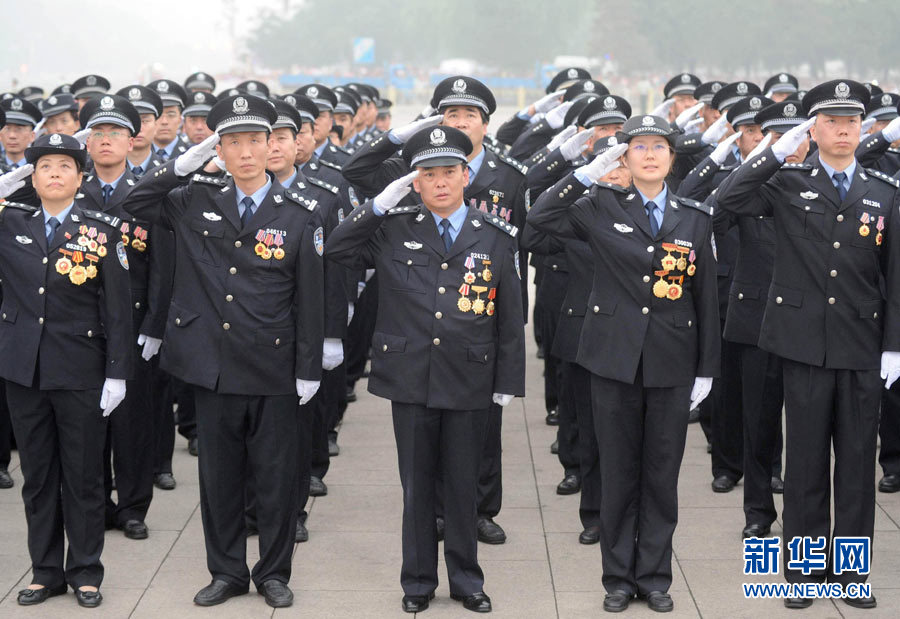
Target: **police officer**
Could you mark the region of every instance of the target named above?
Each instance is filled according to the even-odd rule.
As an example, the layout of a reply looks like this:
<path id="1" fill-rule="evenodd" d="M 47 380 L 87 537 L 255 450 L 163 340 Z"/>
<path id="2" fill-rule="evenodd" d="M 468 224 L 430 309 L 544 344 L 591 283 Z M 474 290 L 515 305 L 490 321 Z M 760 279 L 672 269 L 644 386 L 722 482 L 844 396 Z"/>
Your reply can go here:
<path id="1" fill-rule="evenodd" d="M 674 157 L 675 132 L 663 117 L 635 116 L 624 123 L 619 143 L 557 183 L 540 197 L 529 213 L 528 223 L 555 236 L 582 239 L 590 245 L 594 262 L 594 281 L 576 360 L 591 372 L 594 419 L 599 446 L 602 488 L 600 541 L 603 561 L 604 609 L 613 613 L 625 610 L 635 594 L 646 599 L 652 611 L 671 611 L 674 603 L 667 592 L 672 580 L 672 537 L 677 521 L 677 481 L 685 443 L 689 410 L 708 395 L 714 375 L 718 372 L 720 339 L 710 210 L 695 201 L 676 196 L 664 183 Z M 627 150 L 623 160 L 634 180 L 629 189 L 607 184 L 591 187 L 618 165 L 617 158 Z"/>
<path id="2" fill-rule="evenodd" d="M 339 146 L 332 143 L 329 139 L 329 134 L 334 123 L 334 114 L 339 101 L 337 96 L 329 87 L 315 83 L 302 86 L 293 92 L 297 95 L 306 96 L 315 103 L 318 109 L 318 115 L 315 120 L 314 127 L 315 154 L 320 161 L 332 163 L 341 166 L 348 160 L 350 155 Z"/>
<path id="3" fill-rule="evenodd" d="M 210 136 L 212 132 L 206 123 L 206 119 L 210 111 L 217 101 L 216 97 L 210 93 L 198 90 L 189 94 L 187 104 L 182 113 L 183 121 L 183 131 L 187 140 L 191 145 L 198 144 Z"/>
<path id="4" fill-rule="evenodd" d="M 5 171 L 21 167 L 27 163 L 25 152 L 35 138 L 35 128 L 42 119 L 42 115 L 37 106 L 18 96 L 14 96 L 0 101 L 0 108 L 5 112 L 6 124 L 0 131 L 0 140 L 4 147 L 4 157 L 0 164 L 0 169 Z M 19 202 L 37 206 L 40 202 L 32 185 L 31 177 L 25 177 L 23 185 L 14 193 L 6 197 L 11 201 Z"/>
<path id="5" fill-rule="evenodd" d="M 0 489 L 8 489 L 14 487 L 14 481 L 9 473 L 8 468 L 11 461 L 11 447 L 12 431 L 8 407 L 6 401 L 5 385 L 4 381 L 0 380 Z M 5 124 L 5 114 L 0 107 L 0 131 Z M 2 291 L 0 291 L 0 302 L 2 302 Z"/>
<path id="6" fill-rule="evenodd" d="M 35 605 L 72 587 L 80 606 L 95 607 L 103 601 L 99 589 L 104 573 L 100 557 L 104 542 L 103 453 L 107 417 L 123 400 L 131 370 L 131 315 L 129 304 L 128 258 L 117 231 L 118 219 L 74 204 L 86 152 L 75 138 L 58 134 L 44 135 L 25 151 L 28 164 L 0 178 L 0 195 L 9 195 L 12 188 L 33 171 L 33 183 L 42 204 L 39 208 L 8 202 L 0 213 L 0 224 L 5 240 L 0 246 L 0 275 L 3 281 L 2 332 L 0 336 L 0 374 L 7 382 L 7 393 L 24 479 L 23 492 L 33 575 L 32 584 L 18 593 L 18 604 Z M 65 569 L 63 555 L 66 536 L 68 547 Z"/>
<path id="7" fill-rule="evenodd" d="M 162 160 L 156 157 L 153 151 L 153 144 L 156 133 L 158 120 L 163 110 L 162 100 L 154 90 L 141 85 L 134 84 L 120 89 L 116 94 L 126 98 L 137 110 L 141 119 L 141 127 L 139 131 L 133 138 L 133 148 L 128 154 L 128 166 L 132 174 L 139 179 L 149 170 L 163 164 Z"/>
<path id="8" fill-rule="evenodd" d="M 769 98 L 775 102 L 780 102 L 795 97 L 799 89 L 799 82 L 797 78 L 791 74 L 783 72 L 772 76 L 764 82 L 762 91 L 768 99 Z"/>
<path id="9" fill-rule="evenodd" d="M 492 604 L 483 591 L 483 574 L 477 562 L 476 528 L 478 463 L 483 449 L 483 436 L 491 404 L 507 405 L 514 395 L 524 394 L 524 327 L 516 228 L 502 219 L 464 203 L 472 143 L 463 132 L 450 127 L 426 127 L 407 137 L 403 150 L 404 166 L 415 171 L 394 181 L 373 200 L 354 210 L 335 231 L 328 243 L 328 257 L 352 268 L 375 267 L 382 278 L 369 391 L 391 400 L 400 471 L 404 494 L 402 587 L 405 612 L 425 611 L 437 585 L 436 476 L 443 471 L 445 532 L 445 550 L 451 595 L 471 611 L 488 612 Z M 399 206 L 411 180 L 425 204 Z"/>
<path id="10" fill-rule="evenodd" d="M 215 90 L 216 86 L 216 79 L 208 73 L 202 72 L 194 72 L 185 79 L 184 86 L 185 90 L 189 93 L 198 92 L 203 92 L 211 95 Z"/>
<path id="11" fill-rule="evenodd" d="M 683 112 L 691 108 L 696 105 L 695 91 L 701 85 L 702 80 L 694 74 L 686 73 L 682 73 L 674 76 L 665 84 L 663 93 L 664 100 L 672 102 L 668 110 L 669 115 L 668 120 L 672 122 Z"/>
<path id="12" fill-rule="evenodd" d="M 867 108 L 867 120 L 875 120 L 868 135 L 863 137 L 857 150 L 857 159 L 864 165 L 878 170 L 890 176 L 896 176 L 900 169 L 900 121 L 897 121 L 900 104 L 900 95 L 892 93 L 885 93 L 872 97 Z"/>
<path id="13" fill-rule="evenodd" d="M 241 94 L 218 101 L 206 120 L 216 134 L 145 176 L 130 195 L 124 209 L 138 218 L 158 222 L 176 232 L 175 282 L 161 362 L 163 369 L 195 386 L 199 447 L 201 506 L 211 582 L 194 597 L 196 605 L 211 606 L 247 592 L 250 578 L 271 607 L 289 606 L 294 596 L 288 587 L 297 510 L 297 396 L 304 405 L 317 391 L 322 368 L 323 318 L 322 231 L 312 202 L 284 188 L 265 171 L 268 135 L 278 114 L 263 98 Z M 252 474 L 257 495 L 260 559 L 250 574 L 245 559 L 244 488 L 248 474 Z M 233 177 L 227 180 L 192 173 L 208 161 L 216 151 Z M 196 350 L 207 351 L 203 364 L 196 363 Z"/>
<path id="14" fill-rule="evenodd" d="M 161 79 L 148 83 L 147 87 L 156 92 L 162 102 L 162 112 L 157 120 L 156 131 L 153 142 L 153 152 L 156 158 L 164 162 L 185 152 L 190 145 L 180 134 L 182 119 L 182 112 L 187 103 L 187 93 L 181 85 L 171 80 Z"/>
<path id="15" fill-rule="evenodd" d="M 375 128 L 379 133 L 383 133 L 389 131 L 391 127 L 392 117 L 391 108 L 394 104 L 391 100 L 384 98 L 379 98 L 376 102 L 376 113 Z"/>
<path id="16" fill-rule="evenodd" d="M 894 238 L 900 233 L 900 223 L 894 215 L 898 206 L 897 182 L 877 171 L 863 170 L 853 155 L 860 138 L 860 123 L 870 96 L 863 85 L 851 80 L 832 80 L 809 90 L 801 104 L 810 120 L 786 132 L 777 142 L 746 162 L 719 186 L 718 205 L 740 216 L 774 215 L 776 239 L 774 269 L 758 346 L 783 358 L 787 461 L 783 512 L 785 573 L 788 582 L 864 582 L 866 575 L 815 569 L 808 576 L 788 567 L 788 545 L 794 537 L 873 536 L 875 507 L 873 478 L 880 393 L 879 367 L 888 389 L 900 372 L 900 334 L 896 321 L 900 287 L 896 266 L 900 251 Z M 795 152 L 811 127 L 819 152 L 806 163 L 783 164 L 787 156 Z M 843 600 L 853 607 L 871 608 L 876 605 L 875 597 Z M 832 443 L 834 448 L 834 527 L 830 515 Z M 789 598 L 784 600 L 788 608 L 803 608 L 812 604 L 813 599 Z"/>
<path id="17" fill-rule="evenodd" d="M 88 74 L 73 81 L 70 87 L 70 92 L 74 97 L 79 107 L 79 111 L 92 97 L 105 94 L 110 90 L 111 85 L 108 79 L 102 76 L 94 74 Z"/>
<path id="18" fill-rule="evenodd" d="M 42 100 L 37 104 L 42 114 L 44 121 L 43 128 L 46 133 L 59 133 L 67 135 L 74 135 L 80 128 L 78 121 L 78 105 L 71 94 L 56 94 Z"/>

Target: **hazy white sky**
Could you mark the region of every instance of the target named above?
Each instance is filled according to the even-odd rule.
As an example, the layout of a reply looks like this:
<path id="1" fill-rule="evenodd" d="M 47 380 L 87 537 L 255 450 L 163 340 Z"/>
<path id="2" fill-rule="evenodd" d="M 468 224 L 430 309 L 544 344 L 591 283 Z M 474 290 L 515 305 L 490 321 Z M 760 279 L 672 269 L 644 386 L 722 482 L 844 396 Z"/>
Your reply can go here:
<path id="1" fill-rule="evenodd" d="M 262 8 L 284 10 L 285 5 L 295 5 L 299 0 L 151 0 L 145 3 L 129 0 L 0 0 L 4 24 L 0 45 L 3 62 L 0 66 L 0 92 L 10 91 L 14 78 L 19 86 L 38 85 L 48 90 L 88 73 L 97 73 L 108 77 L 116 89 L 129 83 L 147 80 L 152 67 L 165 76 L 180 82 L 193 71 L 202 70 L 217 74 L 236 66 L 235 54 L 242 51 L 241 41 L 258 22 L 258 14 Z M 234 6 L 237 41 L 233 41 L 229 35 L 228 5 Z"/>

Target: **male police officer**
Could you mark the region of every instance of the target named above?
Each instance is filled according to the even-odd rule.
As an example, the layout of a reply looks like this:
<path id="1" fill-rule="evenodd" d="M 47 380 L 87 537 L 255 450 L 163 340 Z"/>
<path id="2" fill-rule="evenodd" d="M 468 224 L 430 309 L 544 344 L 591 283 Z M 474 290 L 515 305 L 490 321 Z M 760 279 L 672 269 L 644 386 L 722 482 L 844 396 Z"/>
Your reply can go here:
<path id="1" fill-rule="evenodd" d="M 401 479 L 404 491 L 402 587 L 405 612 L 424 611 L 437 585 L 436 477 L 442 475 L 444 485 L 445 549 L 452 598 L 462 600 L 467 610 L 489 612 L 492 602 L 483 592 L 483 574 L 477 562 L 476 520 L 478 467 L 490 404 L 502 406 L 524 391 L 524 326 L 516 229 L 499 217 L 465 204 L 463 195 L 469 174 L 466 164 L 473 145 L 464 132 L 448 127 L 427 127 L 408 137 L 403 152 L 405 166 L 416 171 L 395 180 L 373 200 L 353 210 L 328 241 L 328 257 L 352 268 L 375 267 L 382 278 L 369 391 L 391 400 Z M 396 206 L 408 192 L 412 180 L 425 205 Z"/>

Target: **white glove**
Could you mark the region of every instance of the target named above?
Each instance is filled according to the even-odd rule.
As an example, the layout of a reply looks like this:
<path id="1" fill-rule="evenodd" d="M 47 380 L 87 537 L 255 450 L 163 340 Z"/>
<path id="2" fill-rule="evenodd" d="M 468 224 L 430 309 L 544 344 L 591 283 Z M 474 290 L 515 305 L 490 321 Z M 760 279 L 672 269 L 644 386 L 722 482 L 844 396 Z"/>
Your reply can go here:
<path id="1" fill-rule="evenodd" d="M 88 138 L 93 130 L 91 129 L 83 129 L 73 134 L 72 138 L 73 137 L 83 146 L 85 145 Z"/>
<path id="2" fill-rule="evenodd" d="M 808 129 L 815 124 L 815 116 L 803 123 L 792 128 L 785 133 L 773 144 L 771 148 L 774 155 L 779 162 L 783 163 L 786 157 L 794 153 L 807 136 Z"/>
<path id="3" fill-rule="evenodd" d="M 512 401 L 514 397 L 513 395 L 505 394 L 494 393 L 492 396 L 492 401 L 502 407 L 506 406 Z"/>
<path id="4" fill-rule="evenodd" d="M 421 118 L 426 118 L 431 116 L 434 112 L 434 108 L 432 108 L 430 104 L 429 104 L 424 107 L 420 113 Z"/>
<path id="5" fill-rule="evenodd" d="M 33 130 L 34 132 L 34 138 L 35 140 L 40 137 L 45 133 L 44 128 L 46 117 L 44 117 L 35 125 Z"/>
<path id="6" fill-rule="evenodd" d="M 684 130 L 689 122 L 696 117 L 705 104 L 700 102 L 682 112 L 676 117 L 675 122 L 679 129 Z"/>
<path id="7" fill-rule="evenodd" d="M 884 351 L 881 356 L 881 366 L 880 375 L 882 379 L 885 379 L 885 388 L 890 389 L 892 385 L 900 376 L 900 352 Z"/>
<path id="8" fill-rule="evenodd" d="M 610 147 L 608 150 L 594 158 L 591 162 L 578 168 L 575 172 L 586 176 L 592 183 L 596 183 L 610 172 L 619 166 L 618 158 L 628 149 L 628 144 L 623 143 Z"/>
<path id="9" fill-rule="evenodd" d="M 593 130 L 587 129 L 568 138 L 559 148 L 561 153 L 564 158 L 570 161 L 576 160 L 582 153 L 587 144 L 593 136 Z"/>
<path id="10" fill-rule="evenodd" d="M 344 355 L 342 341 L 337 338 L 325 338 L 323 344 L 322 368 L 326 370 L 332 370 L 340 365 L 344 359 Z"/>
<path id="11" fill-rule="evenodd" d="M 422 129 L 439 124 L 443 119 L 443 115 L 440 114 L 420 119 L 398 128 L 390 130 L 389 134 L 396 142 L 404 143 L 416 133 Z"/>
<path id="12" fill-rule="evenodd" d="M 654 108 L 650 113 L 650 115 L 657 116 L 668 119 L 671 109 L 674 104 L 674 99 L 665 99 L 665 100 Z"/>
<path id="13" fill-rule="evenodd" d="M 697 408 L 702 401 L 709 395 L 713 382 L 713 378 L 705 377 L 696 377 L 691 394 L 691 399 L 690 410 Z"/>
<path id="14" fill-rule="evenodd" d="M 684 128 L 685 135 L 686 134 L 692 133 L 696 132 L 699 126 L 703 124 L 704 120 L 703 118 L 695 118 L 687 123 Z"/>
<path id="15" fill-rule="evenodd" d="M 892 143 L 900 138 L 900 116 L 890 121 L 887 126 L 882 129 L 882 134 L 886 140 Z"/>
<path id="16" fill-rule="evenodd" d="M 103 417 L 108 417 L 117 406 L 124 400 L 126 393 L 126 380 L 122 379 L 114 379 L 106 378 L 103 385 L 100 403 Z"/>
<path id="17" fill-rule="evenodd" d="M 355 310 L 355 304 L 353 303 L 349 303 L 348 306 L 348 315 L 347 324 L 349 325 L 351 322 L 353 318 Z"/>
<path id="18" fill-rule="evenodd" d="M 357 300 L 361 295 L 366 287 L 366 283 L 361 281 L 357 283 Z"/>
<path id="19" fill-rule="evenodd" d="M 702 142 L 709 145 L 717 145 L 728 131 L 728 123 L 726 115 L 722 114 L 710 127 L 705 130 L 701 137 Z"/>
<path id="20" fill-rule="evenodd" d="M 562 103 L 562 98 L 566 91 L 557 91 L 546 95 L 536 101 L 532 105 L 537 113 L 541 113 L 545 114 L 558 106 Z"/>
<path id="21" fill-rule="evenodd" d="M 301 406 L 307 404 L 314 396 L 318 390 L 320 385 L 320 381 L 309 381 L 301 379 L 296 379 L 296 390 L 299 397 L 299 403 Z"/>
<path id="22" fill-rule="evenodd" d="M 223 172 L 227 170 L 225 162 L 217 155 L 212 159 L 212 163 L 215 164 L 218 169 Z"/>
<path id="23" fill-rule="evenodd" d="M 873 117 L 874 118 L 869 118 L 862 121 L 861 125 L 860 134 L 861 136 L 869 134 L 870 130 L 874 125 L 877 119 Z"/>
<path id="24" fill-rule="evenodd" d="M 33 164 L 25 164 L 20 167 L 0 176 L 0 198 L 5 198 L 26 185 L 26 183 L 24 179 L 31 175 L 34 169 Z"/>
<path id="25" fill-rule="evenodd" d="M 733 134 L 718 144 L 710 155 L 710 159 L 719 166 L 723 164 L 727 156 L 731 152 L 731 148 L 734 143 L 742 134 L 740 131 Z"/>
<path id="26" fill-rule="evenodd" d="M 193 146 L 176 158 L 173 167 L 176 175 L 182 177 L 194 172 L 216 155 L 215 146 L 220 142 L 220 137 L 218 133 L 214 133 L 200 143 Z"/>
<path id="27" fill-rule="evenodd" d="M 562 130 L 553 137 L 546 147 L 548 152 L 551 152 L 561 146 L 569 138 L 576 134 L 578 128 L 574 125 L 570 125 Z"/>
<path id="28" fill-rule="evenodd" d="M 373 268 L 371 269 L 366 269 L 364 275 L 365 282 L 368 282 L 373 277 L 375 273 L 375 269 Z"/>
<path id="29" fill-rule="evenodd" d="M 162 339 L 154 338 L 140 333 L 137 342 L 138 345 L 143 347 L 141 355 L 144 360 L 148 361 L 159 352 L 162 343 Z"/>
<path id="30" fill-rule="evenodd" d="M 546 114 L 545 119 L 549 126 L 554 129 L 559 129 L 563 124 L 568 110 L 572 107 L 573 103 L 571 100 L 555 107 L 549 112 Z"/>
<path id="31" fill-rule="evenodd" d="M 374 206 L 383 213 L 393 208 L 410 192 L 412 188 L 410 184 L 419 174 L 418 169 L 406 175 L 393 181 L 380 193 L 373 200 Z"/>
<path id="32" fill-rule="evenodd" d="M 744 158 L 744 162 L 753 160 L 764 151 L 768 147 L 771 142 L 773 137 L 773 133 L 767 133 L 766 135 L 754 149 Z"/>

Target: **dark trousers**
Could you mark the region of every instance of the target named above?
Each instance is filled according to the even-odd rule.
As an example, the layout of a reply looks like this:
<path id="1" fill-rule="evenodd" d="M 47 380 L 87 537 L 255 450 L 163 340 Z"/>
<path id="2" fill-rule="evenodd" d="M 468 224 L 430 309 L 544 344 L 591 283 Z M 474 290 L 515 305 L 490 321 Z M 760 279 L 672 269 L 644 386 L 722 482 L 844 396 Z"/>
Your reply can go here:
<path id="1" fill-rule="evenodd" d="M 567 391 L 574 393 L 574 408 L 576 413 L 579 462 L 579 467 L 582 484 L 579 512 L 582 524 L 585 528 L 600 525 L 601 485 L 601 475 L 599 461 L 599 452 L 597 436 L 595 429 L 591 393 L 591 373 L 576 363 L 566 363 Z"/>
<path id="2" fill-rule="evenodd" d="M 106 501 L 106 519 L 109 524 L 122 526 L 129 520 L 144 521 L 153 496 L 154 450 L 151 380 L 151 365 L 140 357 L 140 347 L 134 353 L 135 365 L 135 378 L 127 381 L 126 397 L 109 418 L 104 456 L 104 482 Z M 117 502 L 112 501 L 112 484 L 113 470 L 115 475 Z"/>
<path id="3" fill-rule="evenodd" d="M 882 400 L 879 429 L 880 441 L 879 463 L 885 475 L 900 475 L 900 384 L 894 384 L 890 390 L 884 390 Z"/>
<path id="4" fill-rule="evenodd" d="M 369 354 L 372 336 L 374 331 L 378 305 L 378 278 L 377 273 L 371 277 L 362 293 L 355 303 L 354 315 L 348 327 L 346 355 L 346 378 L 348 386 L 352 386 L 362 377 Z"/>
<path id="5" fill-rule="evenodd" d="M 0 469 L 8 469 L 11 461 L 11 456 L 12 430 L 9 407 L 7 406 L 5 387 L 6 381 L 0 378 Z"/>
<path id="6" fill-rule="evenodd" d="M 177 403 L 177 419 L 178 433 L 185 438 L 189 440 L 196 438 L 197 434 L 196 409 L 193 392 L 194 386 L 179 380 L 177 383 L 177 389 L 173 397 Z"/>
<path id="7" fill-rule="evenodd" d="M 535 310 L 535 322 L 539 324 L 541 335 L 541 344 L 544 349 L 544 390 L 545 408 L 549 412 L 557 409 L 559 403 L 558 372 L 559 359 L 550 354 L 552 347 L 559 315 L 559 308 L 557 307 L 555 313 L 551 307 L 538 296 L 536 301 Z M 547 288 L 546 281 L 543 288 Z"/>
<path id="8" fill-rule="evenodd" d="M 151 360 L 152 367 L 151 380 L 152 399 L 151 404 L 154 423 L 154 473 L 172 473 L 172 460 L 174 448 L 175 426 L 174 412 L 173 407 L 176 389 L 181 382 L 159 368 L 159 354 Z"/>
<path id="9" fill-rule="evenodd" d="M 22 494 L 28 528 L 28 546 L 33 568 L 33 583 L 53 588 L 66 584 L 74 588 L 85 586 L 100 587 L 105 570 L 100 560 L 104 542 L 103 453 L 107 422 L 99 408 L 101 389 L 70 391 L 58 390 L 44 391 L 7 382 L 7 396 L 24 479 Z M 66 535 L 69 542 L 64 571 L 63 557 Z"/>
<path id="10" fill-rule="evenodd" d="M 746 524 L 771 525 L 777 518 L 771 483 L 776 448 L 780 448 L 778 439 L 781 427 L 781 414 L 784 400 L 783 387 L 783 374 L 781 358 L 754 346 L 735 344 L 739 351 L 740 365 L 742 379 L 743 445 L 744 496 L 743 503 Z"/>
<path id="11" fill-rule="evenodd" d="M 225 395 L 195 386 L 198 432 L 200 499 L 208 568 L 212 576 L 240 587 L 247 587 L 251 577 L 257 587 L 272 578 L 287 584 L 290 578 L 297 509 L 298 402 L 295 394 L 269 396 Z M 256 493 L 260 559 L 249 573 L 246 563 L 245 488 L 251 475 Z"/>
<path id="12" fill-rule="evenodd" d="M 645 595 L 652 591 L 668 591 L 672 581 L 672 538 L 678 520 L 677 487 L 680 467 L 684 451 L 689 412 L 691 386 L 664 388 L 644 388 L 642 381 L 642 368 L 639 364 L 635 383 L 629 384 L 592 375 L 592 395 L 594 403 L 595 427 L 599 446 L 603 496 L 600 508 L 601 526 L 602 582 L 608 592 L 619 590 Z"/>
<path id="13" fill-rule="evenodd" d="M 722 340 L 722 363 L 720 377 L 714 380 L 712 390 L 707 400 L 712 408 L 711 418 L 712 440 L 711 460 L 713 477 L 726 476 L 737 482 L 743 477 L 743 460 L 742 383 L 739 345 Z"/>
<path id="14" fill-rule="evenodd" d="M 558 452 L 558 458 L 564 470 L 564 475 L 581 475 L 581 459 L 579 443 L 579 427 L 576 408 L 576 399 L 586 400 L 588 409 L 590 411 L 590 391 L 580 393 L 575 391 L 570 374 L 570 369 L 574 364 L 568 363 L 556 358 L 555 363 L 558 370 L 559 402 L 558 406 L 559 422 L 557 430 Z M 546 358 L 554 357 L 551 353 Z"/>
<path id="15" fill-rule="evenodd" d="M 439 471 L 443 471 L 445 533 L 444 550 L 451 593 L 464 596 L 482 591 L 484 578 L 477 560 L 476 504 L 478 471 L 487 416 L 487 410 L 460 411 L 433 409 L 418 405 L 392 402 L 392 412 L 403 498 L 401 587 L 406 595 L 429 595 L 438 585 L 438 545 L 435 518 L 436 477 Z"/>
<path id="16" fill-rule="evenodd" d="M 493 518 L 499 514 L 502 502 L 502 418 L 503 408 L 492 402 L 486 413 L 486 420 L 483 432 L 483 445 L 479 468 L 477 488 L 478 517 Z"/>
<path id="17" fill-rule="evenodd" d="M 346 373 L 336 368 L 329 371 L 323 371 L 319 390 L 314 398 L 310 403 L 312 412 L 311 429 L 311 475 L 323 480 L 329 468 L 330 460 L 328 448 L 328 439 L 329 433 L 337 423 L 337 412 L 341 393 L 346 391 Z"/>
<path id="18" fill-rule="evenodd" d="M 786 447 L 784 505 L 783 513 L 785 578 L 789 582 L 823 582 L 827 572 L 819 570 L 805 577 L 800 571 L 786 569 L 790 555 L 786 544 L 795 536 L 826 537 L 829 554 L 828 567 L 833 566 L 830 538 L 842 536 L 874 536 L 875 488 L 874 481 L 876 441 L 880 399 L 883 387 L 878 370 L 833 370 L 785 360 L 783 364 L 786 429 L 785 441 Z M 839 576 L 830 575 L 826 578 L 834 583 L 865 582 L 866 576 L 845 572 Z M 834 452 L 834 525 L 832 530 L 830 513 L 831 497 L 831 448 Z"/>

